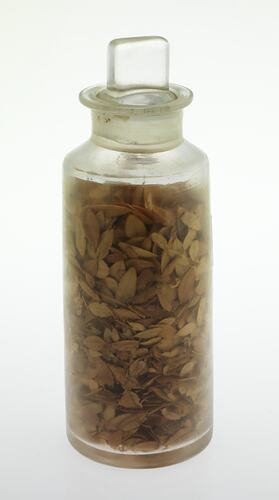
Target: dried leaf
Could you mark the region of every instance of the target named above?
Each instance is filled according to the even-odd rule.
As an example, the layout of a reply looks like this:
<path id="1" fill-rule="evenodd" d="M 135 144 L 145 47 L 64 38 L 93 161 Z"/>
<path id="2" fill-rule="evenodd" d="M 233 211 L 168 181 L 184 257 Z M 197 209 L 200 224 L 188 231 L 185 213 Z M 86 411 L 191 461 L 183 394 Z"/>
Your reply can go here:
<path id="1" fill-rule="evenodd" d="M 110 277 L 106 277 L 104 280 L 105 285 L 115 294 L 117 290 L 118 286 L 118 284 L 116 280 Z"/>
<path id="2" fill-rule="evenodd" d="M 91 350 L 102 352 L 106 349 L 106 344 L 102 338 L 95 336 L 90 336 L 85 339 L 84 344 L 85 345 Z"/>
<path id="3" fill-rule="evenodd" d="M 191 245 L 189 249 L 189 256 L 191 257 L 192 261 L 197 262 L 199 261 L 200 247 L 200 243 L 198 240 L 194 240 Z"/>
<path id="4" fill-rule="evenodd" d="M 203 297 L 200 301 L 200 302 L 197 315 L 197 323 L 199 326 L 202 325 L 205 319 L 206 305 L 206 299 Z"/>
<path id="5" fill-rule="evenodd" d="M 128 215 L 128 216 L 126 220 L 125 227 L 125 231 L 127 238 L 132 238 L 136 236 L 145 236 L 146 232 L 146 228 L 143 222 L 139 218 L 132 214 Z"/>
<path id="6" fill-rule="evenodd" d="M 75 241 L 76 247 L 79 253 L 82 257 L 85 255 L 86 247 L 86 241 L 85 234 L 81 221 L 78 219 L 76 219 L 75 226 Z"/>
<path id="7" fill-rule="evenodd" d="M 97 278 L 103 279 L 107 277 L 109 273 L 109 269 L 105 261 L 103 260 L 99 260 L 98 263 L 98 269 L 96 275 Z"/>
<path id="8" fill-rule="evenodd" d="M 167 242 L 167 241 L 162 234 L 158 233 L 152 233 L 151 237 L 153 242 L 160 248 L 163 250 L 167 250 L 168 245 Z"/>
<path id="9" fill-rule="evenodd" d="M 138 348 L 139 343 L 135 340 L 121 340 L 117 342 L 115 342 L 113 343 L 111 349 L 116 352 L 123 351 L 132 351 Z"/>
<path id="10" fill-rule="evenodd" d="M 95 259 L 91 259 L 84 262 L 84 269 L 89 273 L 93 275 L 91 276 L 96 276 L 97 271 L 98 267 L 98 261 Z"/>
<path id="11" fill-rule="evenodd" d="M 116 292 L 116 299 L 122 302 L 126 302 L 133 298 L 136 292 L 137 276 L 136 270 L 133 267 L 127 270 L 120 280 L 117 291 Z"/>
<path id="12" fill-rule="evenodd" d="M 124 205 L 110 204 L 101 203 L 99 204 L 95 204 L 92 208 L 92 209 L 105 212 L 106 216 L 111 217 L 116 217 L 124 215 L 130 212 L 130 208 L 129 207 Z"/>
<path id="13" fill-rule="evenodd" d="M 129 309 L 117 308 L 114 312 L 117 317 L 122 320 L 136 320 L 140 318 L 140 315 L 133 311 Z"/>
<path id="14" fill-rule="evenodd" d="M 189 211 L 185 211 L 185 212 L 181 218 L 182 222 L 190 229 L 192 229 L 198 231 L 201 229 L 201 222 L 199 216 L 194 212 Z"/>
<path id="15" fill-rule="evenodd" d="M 103 415 L 105 421 L 111 420 L 111 419 L 115 417 L 115 410 L 114 406 L 110 405 L 107 405 L 105 409 Z"/>
<path id="16" fill-rule="evenodd" d="M 179 415 L 173 411 L 172 411 L 167 408 L 163 408 L 161 412 L 164 417 L 168 420 L 175 420 L 173 421 L 179 420 L 181 419 L 180 415 Z"/>
<path id="17" fill-rule="evenodd" d="M 113 239 L 113 230 L 105 230 L 107 231 L 103 232 L 101 238 L 100 243 L 97 250 L 97 255 L 100 259 L 104 259 L 107 255 L 109 252 L 112 245 Z"/>
<path id="18" fill-rule="evenodd" d="M 115 381 L 123 386 L 125 386 L 127 383 L 127 377 L 125 371 L 122 367 L 113 365 L 110 365 L 110 369 L 115 379 Z"/>
<path id="19" fill-rule="evenodd" d="M 87 208 L 85 211 L 84 216 L 84 227 L 86 236 L 93 246 L 94 249 L 96 250 L 99 241 L 100 233 L 99 223 L 97 218 L 93 211 L 91 209 Z"/>
<path id="20" fill-rule="evenodd" d="M 170 261 L 170 257 L 167 251 L 165 249 L 162 254 L 161 261 L 161 271 L 163 272 L 166 268 Z"/>
<path id="21" fill-rule="evenodd" d="M 178 297 L 181 304 L 185 303 L 191 299 L 193 294 L 193 288 L 195 280 L 195 272 L 193 268 L 190 269 L 190 270 L 186 272 L 180 283 L 178 290 Z"/>
<path id="22" fill-rule="evenodd" d="M 185 251 L 189 248 L 193 240 L 196 238 L 197 232 L 192 229 L 189 229 L 184 239 L 183 243 L 183 247 Z"/>
<path id="23" fill-rule="evenodd" d="M 167 311 L 172 311 L 173 307 L 173 303 L 176 298 L 176 290 L 167 285 L 164 285 L 159 289 L 157 293 L 161 306 Z"/>
<path id="24" fill-rule="evenodd" d="M 193 370 L 195 366 L 195 361 L 193 360 L 191 360 L 183 366 L 180 372 L 180 376 L 184 376 L 190 374 Z"/>
<path id="25" fill-rule="evenodd" d="M 135 246 L 130 244 L 124 243 L 120 243 L 119 245 L 121 249 L 122 249 L 126 252 L 129 257 L 133 258 L 137 257 L 148 258 L 153 258 L 157 256 L 154 253 L 144 249 L 140 247 Z"/>
<path id="26" fill-rule="evenodd" d="M 165 444 L 168 447 L 170 447 L 177 444 L 178 443 L 182 442 L 188 437 L 191 432 L 192 428 L 191 426 L 183 428 L 180 429 L 174 434 L 169 438 Z"/>
<path id="27" fill-rule="evenodd" d="M 136 334 L 136 337 L 139 339 L 148 339 L 158 337 L 161 335 L 163 335 L 163 328 L 155 327 L 157 328 L 154 328 L 148 329 L 140 333 Z"/>
<path id="28" fill-rule="evenodd" d="M 82 290 L 90 297 L 91 297 L 94 301 L 99 302 L 99 299 L 100 300 L 98 296 L 90 287 L 85 281 L 81 280 L 80 280 L 79 284 Z"/>
<path id="29" fill-rule="evenodd" d="M 137 452 L 149 452 L 154 451 L 158 448 L 159 444 L 157 441 L 140 441 L 133 446 L 132 449 Z"/>
<path id="30" fill-rule="evenodd" d="M 182 337 L 184 337 L 191 334 L 195 331 L 197 327 L 195 322 L 190 322 L 183 327 L 177 332 L 177 336 Z"/>
<path id="31" fill-rule="evenodd" d="M 121 278 L 124 274 L 126 270 L 125 264 L 123 260 L 120 260 L 112 265 L 110 269 L 110 275 L 117 280 L 120 280 Z"/>
<path id="32" fill-rule="evenodd" d="M 112 313 L 109 307 L 104 303 L 92 302 L 89 306 L 90 311 L 97 317 L 104 318 L 111 316 L 112 316 Z"/>
<path id="33" fill-rule="evenodd" d="M 135 392 L 131 391 L 125 391 L 119 401 L 119 405 L 126 408 L 142 408 L 139 397 L 138 396 Z"/>
<path id="34" fill-rule="evenodd" d="M 108 385 L 109 386 L 113 386 L 114 382 L 114 379 L 110 370 L 106 363 L 103 360 L 99 358 L 95 359 L 96 371 L 96 379 L 98 383 L 100 386 L 104 386 Z"/>
<path id="35" fill-rule="evenodd" d="M 129 374 L 133 376 L 137 377 L 140 375 L 141 375 L 147 371 L 147 366 L 145 361 L 141 359 L 136 359 L 136 360 L 132 362 L 129 368 Z"/>

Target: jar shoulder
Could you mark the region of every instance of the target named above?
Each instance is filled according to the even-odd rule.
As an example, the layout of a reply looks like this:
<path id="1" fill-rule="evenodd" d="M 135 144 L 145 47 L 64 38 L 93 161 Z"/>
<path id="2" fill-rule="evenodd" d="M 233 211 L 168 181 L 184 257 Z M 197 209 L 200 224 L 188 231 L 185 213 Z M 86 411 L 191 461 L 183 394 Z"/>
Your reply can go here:
<path id="1" fill-rule="evenodd" d="M 121 152 L 111 149 L 107 149 L 95 144 L 92 140 L 88 140 L 67 154 L 63 162 L 64 175 L 78 177 L 86 179 L 91 178 L 97 180 L 99 177 L 101 182 L 109 181 L 110 179 L 114 182 L 143 183 L 166 183 L 183 180 L 184 181 L 196 179 L 207 178 L 209 164 L 207 156 L 203 151 L 188 141 L 185 140 L 177 147 L 167 151 L 152 153 L 141 153 Z"/>

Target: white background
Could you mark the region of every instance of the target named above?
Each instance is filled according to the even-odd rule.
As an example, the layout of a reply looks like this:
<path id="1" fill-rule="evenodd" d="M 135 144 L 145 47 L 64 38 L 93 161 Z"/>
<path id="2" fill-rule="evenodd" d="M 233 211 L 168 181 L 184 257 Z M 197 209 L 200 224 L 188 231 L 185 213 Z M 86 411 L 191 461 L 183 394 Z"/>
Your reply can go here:
<path id="1" fill-rule="evenodd" d="M 1 0 L 0 81 L 1 119 L 1 274 L 0 479 L 0 497 L 4 500 L 69 500 L 93 498 L 97 500 L 187 499 L 194 500 L 274 500 L 279 498 L 278 456 L 279 452 L 278 352 L 279 348 L 278 198 L 279 184 L 278 146 L 279 86 L 278 56 L 279 38 L 279 0 L 118 0 L 94 1 L 78 0 Z M 171 81 L 191 87 L 195 94 L 194 102 L 185 112 L 185 136 L 208 153 L 211 163 L 211 173 L 214 250 L 215 436 L 207 449 L 189 461 L 163 469 L 147 470 L 122 470 L 95 463 L 78 454 L 66 441 L 64 418 L 61 231 L 61 165 L 64 154 L 89 137 L 90 113 L 78 103 L 77 94 L 83 87 L 106 80 L 106 44 L 112 37 L 158 34 L 168 38 L 171 45 Z"/>

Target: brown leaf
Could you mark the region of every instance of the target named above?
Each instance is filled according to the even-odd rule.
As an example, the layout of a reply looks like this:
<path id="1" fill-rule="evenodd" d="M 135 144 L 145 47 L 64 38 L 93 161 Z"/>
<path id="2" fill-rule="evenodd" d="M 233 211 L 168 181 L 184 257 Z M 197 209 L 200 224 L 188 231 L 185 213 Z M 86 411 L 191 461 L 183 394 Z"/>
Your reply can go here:
<path id="1" fill-rule="evenodd" d="M 154 253 L 144 249 L 140 247 L 125 243 L 119 243 L 120 248 L 124 250 L 126 252 L 129 257 L 134 258 L 138 257 L 147 258 L 153 258 L 157 256 Z"/>
<path id="2" fill-rule="evenodd" d="M 169 447 L 170 447 L 184 441 L 188 437 L 191 432 L 192 428 L 191 425 L 188 427 L 184 427 L 180 429 L 169 438 L 166 442 L 166 446 Z"/>
<path id="3" fill-rule="evenodd" d="M 163 285 L 158 291 L 157 293 L 161 306 L 167 311 L 172 311 L 173 307 L 173 302 L 175 301 L 176 297 L 176 292 L 175 288 L 171 288 L 171 287 L 167 285 Z"/>
<path id="4" fill-rule="evenodd" d="M 132 362 L 129 368 L 129 371 L 130 375 L 137 377 L 140 375 L 141 375 L 147 371 L 147 366 L 145 361 L 140 359 L 136 359 L 136 360 Z"/>
<path id="5" fill-rule="evenodd" d="M 105 350 L 106 346 L 106 344 L 102 338 L 95 336 L 88 336 L 84 341 L 84 345 L 90 349 L 97 351 L 103 352 Z"/>
<path id="6" fill-rule="evenodd" d="M 115 417 L 115 410 L 114 406 L 110 405 L 107 405 L 105 409 L 103 415 L 105 421 L 111 420 L 111 419 Z"/>
<path id="7" fill-rule="evenodd" d="M 193 370 L 195 366 L 195 362 L 196 361 L 192 360 L 188 362 L 182 367 L 182 368 L 180 372 L 180 376 L 184 376 L 190 374 Z"/>
<path id="8" fill-rule="evenodd" d="M 100 234 L 99 223 L 97 218 L 93 211 L 89 208 L 87 208 L 84 213 L 84 228 L 86 236 L 93 246 L 93 247 L 96 251 L 98 245 Z"/>
<path id="9" fill-rule="evenodd" d="M 180 420 L 181 418 L 180 414 L 179 416 L 175 411 L 172 411 L 167 408 L 163 408 L 161 412 L 164 417 L 168 420 L 175 420 L 173 421 Z"/>
<path id="10" fill-rule="evenodd" d="M 183 277 L 185 273 L 190 266 L 190 260 L 187 256 L 183 256 L 181 257 L 177 257 L 175 260 L 175 271 L 178 277 Z"/>
<path id="11" fill-rule="evenodd" d="M 135 392 L 131 391 L 125 391 L 119 401 L 119 405 L 126 408 L 142 408 L 139 397 L 138 396 Z"/>
<path id="12" fill-rule="evenodd" d="M 167 241 L 163 235 L 159 233 L 152 233 L 151 237 L 153 242 L 160 248 L 163 250 L 166 250 L 168 246 Z"/>
<path id="13" fill-rule="evenodd" d="M 111 347 L 114 352 L 127 351 L 132 351 L 138 348 L 139 343 L 135 340 L 121 340 L 117 342 L 114 342 Z"/>
<path id="14" fill-rule="evenodd" d="M 154 262 L 145 260 L 143 259 L 137 258 L 135 259 L 130 259 L 126 261 L 127 266 L 130 267 L 132 266 L 133 267 L 139 272 L 145 270 L 154 268 Z"/>
<path id="15" fill-rule="evenodd" d="M 192 229 L 198 231 L 201 229 L 201 222 L 199 216 L 194 212 L 189 211 L 185 211 L 185 212 L 181 218 L 182 222 L 190 229 Z"/>
<path id="16" fill-rule="evenodd" d="M 189 229 L 185 237 L 183 242 L 183 246 L 184 250 L 188 250 L 192 242 L 195 238 L 197 234 L 197 232 L 195 230 L 191 229 Z"/>
<path id="17" fill-rule="evenodd" d="M 178 297 L 181 304 L 185 303 L 191 299 L 193 294 L 193 288 L 195 280 L 195 272 L 193 268 L 189 269 L 191 270 L 188 270 L 182 279 L 179 286 L 178 291 Z"/>
<path id="18" fill-rule="evenodd" d="M 125 227 L 125 231 L 127 238 L 132 238 L 136 236 L 145 236 L 146 232 L 146 228 L 144 224 L 139 218 L 132 214 L 128 215 L 128 216 L 126 220 Z"/>
<path id="19" fill-rule="evenodd" d="M 145 328 L 143 324 L 136 322 L 129 322 L 129 326 L 136 332 L 143 332 L 141 331 L 145 330 Z"/>
<path id="20" fill-rule="evenodd" d="M 195 331 L 197 327 L 195 322 L 190 322 L 183 327 L 177 332 L 177 336 L 182 337 L 184 337 L 191 334 Z"/>
<path id="21" fill-rule="evenodd" d="M 79 253 L 82 257 L 85 255 L 86 247 L 86 242 L 85 233 L 81 222 L 80 219 L 76 218 L 75 225 L 75 241 L 76 247 Z"/>
<path id="22" fill-rule="evenodd" d="M 107 255 L 112 245 L 113 239 L 113 230 L 107 230 L 102 233 L 99 245 L 97 249 L 97 255 L 100 259 L 104 259 Z"/>
<path id="23" fill-rule="evenodd" d="M 103 279 L 107 277 L 109 273 L 109 269 L 105 261 L 103 260 L 99 260 L 98 263 L 98 269 L 96 275 L 97 278 Z"/>
<path id="24" fill-rule="evenodd" d="M 136 320 L 140 318 L 140 315 L 133 311 L 128 309 L 119 308 L 114 310 L 114 312 L 117 317 L 123 320 Z"/>
<path id="25" fill-rule="evenodd" d="M 110 420 L 107 425 L 107 428 L 113 430 L 133 431 L 135 432 L 144 421 L 146 417 L 145 418 L 145 414 L 139 414 L 135 415 L 134 413 L 124 413 L 126 414 L 119 415 Z"/>
<path id="26" fill-rule="evenodd" d="M 95 259 L 89 259 L 91 260 L 86 260 L 84 264 L 84 269 L 89 273 L 93 275 L 91 276 L 95 276 L 97 272 L 98 266 L 98 261 Z"/>
<path id="27" fill-rule="evenodd" d="M 116 280 L 108 276 L 104 280 L 105 285 L 115 294 L 117 290 L 118 286 L 118 284 Z"/>
<path id="28" fill-rule="evenodd" d="M 104 318 L 111 316 L 112 316 L 112 313 L 109 307 L 105 304 L 104 303 L 92 302 L 89 306 L 90 311 L 97 317 Z"/>
<path id="29" fill-rule="evenodd" d="M 205 319 L 206 307 L 206 299 L 203 297 L 200 302 L 197 315 L 197 323 L 199 326 L 202 325 Z"/>
<path id="30" fill-rule="evenodd" d="M 122 302 L 127 302 L 134 297 L 136 290 L 137 278 L 137 274 L 135 268 L 130 268 L 125 273 L 120 280 L 117 291 L 116 292 L 116 299 Z"/>
<path id="31" fill-rule="evenodd" d="M 95 360 L 96 366 L 96 377 L 97 381 L 100 386 L 104 386 L 106 385 L 111 386 L 114 384 L 114 380 L 111 372 L 109 368 L 105 362 L 99 358 Z"/>
<path id="32" fill-rule="evenodd" d="M 112 372 L 116 382 L 122 385 L 123 386 L 125 386 L 127 382 L 127 377 L 125 371 L 122 367 L 113 365 L 112 364 L 109 366 L 111 371 Z"/>
<path id="33" fill-rule="evenodd" d="M 191 245 L 189 249 L 189 256 L 191 257 L 192 261 L 197 262 L 199 261 L 200 247 L 200 243 L 198 240 L 194 240 Z"/>
<path id="34" fill-rule="evenodd" d="M 141 292 L 136 295 L 132 301 L 133 304 L 142 304 L 146 303 L 151 299 L 156 296 L 157 291 L 156 288 L 152 287 L 150 288 L 148 288 Z"/>
<path id="35" fill-rule="evenodd" d="M 81 280 L 80 280 L 79 284 L 82 290 L 90 297 L 94 300 L 94 301 L 99 302 L 100 300 L 98 296 L 90 287 L 85 281 Z"/>
<path id="36" fill-rule="evenodd" d="M 96 204 L 92 207 L 91 208 L 98 211 L 100 210 L 104 212 L 109 217 L 116 217 L 124 215 L 130 212 L 131 209 L 127 206 L 123 205 L 111 204 L 103 204 L 99 203 L 101 204 Z"/>
<path id="37" fill-rule="evenodd" d="M 154 451 L 159 448 L 159 443 L 156 441 L 141 441 L 139 442 L 133 446 L 133 450 L 137 452 L 149 452 Z"/>
<path id="38" fill-rule="evenodd" d="M 155 328 L 148 329 L 135 335 L 138 339 L 144 339 L 144 340 L 156 337 L 158 337 L 161 335 L 163 335 L 163 329 L 159 327 L 155 327 Z"/>
<path id="39" fill-rule="evenodd" d="M 120 260 L 112 265 L 110 268 L 110 275 L 117 280 L 120 280 L 121 278 L 124 274 L 126 270 L 125 264 L 123 260 Z"/>
<path id="40" fill-rule="evenodd" d="M 198 265 L 196 269 L 196 275 L 199 279 L 204 273 L 208 272 L 209 263 L 208 262 L 208 258 L 207 256 L 203 256 L 200 260 Z"/>

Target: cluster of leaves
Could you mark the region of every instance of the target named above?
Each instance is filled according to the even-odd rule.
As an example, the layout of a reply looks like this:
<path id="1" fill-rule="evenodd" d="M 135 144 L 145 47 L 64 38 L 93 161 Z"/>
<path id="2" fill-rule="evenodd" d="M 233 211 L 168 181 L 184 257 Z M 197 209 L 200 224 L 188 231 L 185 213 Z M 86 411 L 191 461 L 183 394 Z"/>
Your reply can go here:
<path id="1" fill-rule="evenodd" d="M 210 305 L 210 234 L 207 192 L 189 188 L 181 183 L 168 186 L 152 186 L 104 185 L 73 178 L 65 190 L 65 314 L 68 408 L 70 426 L 75 434 L 99 446 L 108 446 L 119 451 L 150 452 L 179 445 L 205 432 L 210 425 L 211 413 Z"/>

